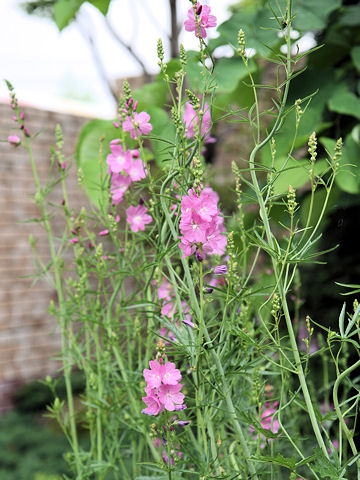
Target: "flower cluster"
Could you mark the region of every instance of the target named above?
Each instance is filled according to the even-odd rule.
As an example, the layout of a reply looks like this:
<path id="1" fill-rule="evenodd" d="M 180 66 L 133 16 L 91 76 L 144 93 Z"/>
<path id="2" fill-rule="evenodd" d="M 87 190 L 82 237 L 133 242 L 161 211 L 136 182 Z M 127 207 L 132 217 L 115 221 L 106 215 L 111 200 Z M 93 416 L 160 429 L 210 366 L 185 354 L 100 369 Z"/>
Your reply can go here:
<path id="1" fill-rule="evenodd" d="M 111 186 L 110 190 L 112 195 L 113 204 L 120 204 L 125 193 L 131 182 L 138 181 L 146 177 L 147 173 L 143 161 L 139 158 L 140 154 L 138 150 L 126 150 L 125 152 L 120 144 L 120 140 L 116 139 L 111 141 L 110 146 L 111 153 L 107 156 L 108 172 L 111 176 Z"/>
<path id="2" fill-rule="evenodd" d="M 201 112 L 197 113 L 189 101 L 185 105 L 185 111 L 183 115 L 183 120 L 185 124 L 185 133 L 188 138 L 195 138 L 195 128 L 198 128 L 199 123 L 199 116 Z M 204 112 L 202 116 L 201 125 L 201 135 L 204 139 L 204 143 L 211 143 L 215 142 L 215 138 L 210 136 L 211 123 L 211 118 L 209 105 L 205 101 L 204 108 Z"/>
<path id="3" fill-rule="evenodd" d="M 140 152 L 136 149 L 124 150 L 119 139 L 115 139 L 110 142 L 110 148 L 111 152 L 107 157 L 108 172 L 111 176 L 111 182 L 110 191 L 114 205 L 121 203 L 126 192 L 132 182 L 140 181 L 146 177 L 148 173 L 142 159 L 140 157 Z M 136 113 L 138 103 L 131 98 L 125 104 L 122 120 L 113 123 L 116 128 L 122 127 L 124 132 L 130 132 L 130 136 L 135 139 L 144 134 L 148 134 L 152 130 L 152 126 L 149 122 L 151 116 L 145 112 Z M 147 209 L 142 203 L 137 206 L 131 206 L 126 210 L 127 220 L 133 232 L 144 231 L 145 225 L 151 223 L 152 217 L 147 214 Z"/>
<path id="4" fill-rule="evenodd" d="M 144 369 L 143 374 L 147 385 L 145 388 L 145 392 L 148 396 L 141 398 L 147 406 L 142 412 L 148 415 L 156 415 L 165 409 L 169 411 L 182 410 L 187 407 L 183 404 L 184 394 L 180 392 L 182 386 L 179 382 L 182 378 L 179 370 L 175 368 L 175 364 L 171 362 L 161 363 L 155 360 L 149 362 L 150 369 Z"/>
<path id="5" fill-rule="evenodd" d="M 189 256 L 198 251 L 203 256 L 207 254 L 217 254 L 222 255 L 225 251 L 227 239 L 223 233 L 225 229 L 223 220 L 218 209 L 218 196 L 210 187 L 206 187 L 198 194 L 195 189 L 190 189 L 187 195 L 183 195 L 181 203 L 181 219 L 180 223 L 181 239 L 180 247 L 183 251 L 184 257 Z"/>
<path id="6" fill-rule="evenodd" d="M 196 36 L 196 37 L 207 38 L 207 33 L 206 28 L 215 27 L 217 24 L 217 20 L 215 16 L 210 14 L 211 10 L 209 6 L 203 5 L 197 2 L 197 4 L 190 8 L 187 15 L 188 19 L 184 22 L 185 30 L 190 32 L 194 31 Z"/>

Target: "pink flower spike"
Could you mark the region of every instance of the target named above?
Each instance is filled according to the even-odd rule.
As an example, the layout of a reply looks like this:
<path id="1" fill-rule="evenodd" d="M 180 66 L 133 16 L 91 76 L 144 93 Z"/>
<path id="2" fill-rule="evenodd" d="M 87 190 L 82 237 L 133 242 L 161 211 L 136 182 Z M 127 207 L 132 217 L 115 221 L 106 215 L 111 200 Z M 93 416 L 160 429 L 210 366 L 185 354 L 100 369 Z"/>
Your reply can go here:
<path id="1" fill-rule="evenodd" d="M 173 411 L 177 408 L 183 404 L 184 394 L 180 393 L 181 387 L 182 389 L 182 384 L 170 385 L 165 385 L 165 384 L 160 387 L 158 396 L 160 401 L 164 406 L 167 411 Z"/>
<path id="2" fill-rule="evenodd" d="M 105 236 L 109 234 L 109 230 L 105 229 L 105 230 L 99 232 L 98 235 L 101 236 Z"/>
<path id="3" fill-rule="evenodd" d="M 127 222 L 130 223 L 131 230 L 134 232 L 138 232 L 139 230 L 144 231 L 145 229 L 145 225 L 152 222 L 152 217 L 146 213 L 148 209 L 143 205 L 139 205 L 135 207 L 131 205 L 126 211 L 127 218 Z"/>
<path id="4" fill-rule="evenodd" d="M 144 369 L 143 371 L 143 375 L 148 385 L 148 387 L 152 389 L 160 387 L 163 375 L 164 370 L 164 366 L 160 364 L 159 364 L 157 360 L 151 360 L 153 361 L 149 361 L 150 370 L 148 369 Z"/>
<path id="5" fill-rule="evenodd" d="M 175 368 L 175 364 L 171 362 L 167 362 L 163 365 L 163 369 L 162 382 L 166 385 L 177 385 L 179 381 L 180 381 L 182 377 L 179 370 Z"/>
<path id="6" fill-rule="evenodd" d="M 20 145 L 21 141 L 21 139 L 16 135 L 11 135 L 9 136 L 8 137 L 8 143 L 13 146 L 17 146 Z"/>

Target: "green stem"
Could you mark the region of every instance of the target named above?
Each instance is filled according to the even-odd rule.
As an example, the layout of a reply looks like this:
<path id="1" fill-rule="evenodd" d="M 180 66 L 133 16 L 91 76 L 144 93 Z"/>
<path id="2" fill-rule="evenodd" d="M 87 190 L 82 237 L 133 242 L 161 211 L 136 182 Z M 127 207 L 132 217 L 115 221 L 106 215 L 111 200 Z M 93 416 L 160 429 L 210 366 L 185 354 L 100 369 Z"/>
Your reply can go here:
<path id="1" fill-rule="evenodd" d="M 333 391 L 333 399 L 335 410 L 341 426 L 345 434 L 352 451 L 352 452 L 355 457 L 358 453 L 352 434 L 349 430 L 344 419 L 339 405 L 338 396 L 338 389 L 340 384 L 344 378 L 348 376 L 351 372 L 360 366 L 360 359 L 354 364 L 348 368 L 341 374 L 337 378 L 334 384 Z M 360 460 L 357 460 L 357 474 L 359 480 L 360 478 Z"/>
<path id="2" fill-rule="evenodd" d="M 79 453 L 78 439 L 76 427 L 74 403 L 71 382 L 70 378 L 71 374 L 71 367 L 68 360 L 67 326 L 66 310 L 60 269 L 52 232 L 43 192 L 41 186 L 37 172 L 36 166 L 29 140 L 25 135 L 24 141 L 31 163 L 32 170 L 36 186 L 36 202 L 40 205 L 44 224 L 48 237 L 50 252 L 54 270 L 56 289 L 59 303 L 62 346 L 63 355 L 64 373 L 65 385 L 67 396 L 67 402 L 69 415 L 70 427 L 72 442 L 72 446 L 74 453 L 77 475 L 81 478 L 82 465 Z"/>

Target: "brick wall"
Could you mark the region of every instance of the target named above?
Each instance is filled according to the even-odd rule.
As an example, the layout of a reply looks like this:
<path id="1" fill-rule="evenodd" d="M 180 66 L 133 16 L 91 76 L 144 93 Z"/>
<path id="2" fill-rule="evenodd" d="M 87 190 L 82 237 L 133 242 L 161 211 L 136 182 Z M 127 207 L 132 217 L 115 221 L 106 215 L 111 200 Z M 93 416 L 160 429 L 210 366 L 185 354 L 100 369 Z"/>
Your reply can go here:
<path id="1" fill-rule="evenodd" d="M 0 143 L 0 412 L 11 406 L 11 394 L 17 386 L 31 379 L 44 377 L 47 373 L 54 373 L 58 366 L 54 358 L 60 347 L 60 333 L 55 320 L 47 312 L 50 300 L 56 300 L 55 291 L 42 279 L 34 283 L 36 268 L 34 261 L 34 253 L 29 244 L 30 233 L 34 236 L 40 259 L 45 263 L 50 259 L 46 233 L 38 223 L 24 223 L 30 218 L 34 218 L 39 216 L 33 197 L 35 190 L 30 161 L 23 147 L 12 147 L 6 143 Z M 68 182 L 69 204 L 78 210 L 83 202 L 77 187 L 75 161 L 73 157 L 78 133 L 88 118 L 24 107 L 26 124 L 32 134 L 41 130 L 41 134 L 33 141 L 33 151 L 41 181 L 44 182 L 49 172 L 50 158 L 49 147 L 55 143 L 54 131 L 57 124 L 62 126 L 64 137 L 64 153 L 69 156 L 73 164 L 69 173 Z M 11 119 L 12 112 L 8 104 L 0 104 L 0 139 L 7 139 L 8 134 L 14 134 L 14 123 Z M 61 235 L 64 223 L 60 215 L 51 221 L 56 233 Z M 61 188 L 59 184 L 51 194 L 51 200 L 59 204 L 62 199 Z"/>

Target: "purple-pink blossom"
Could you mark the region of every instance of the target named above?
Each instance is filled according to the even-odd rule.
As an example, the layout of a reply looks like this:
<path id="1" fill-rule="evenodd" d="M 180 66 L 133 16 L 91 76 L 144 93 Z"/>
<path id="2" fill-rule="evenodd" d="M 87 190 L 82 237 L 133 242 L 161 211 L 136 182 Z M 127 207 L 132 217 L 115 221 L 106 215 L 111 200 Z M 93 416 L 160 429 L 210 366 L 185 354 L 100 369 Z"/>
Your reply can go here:
<path id="1" fill-rule="evenodd" d="M 198 128 L 200 122 L 199 115 L 193 107 L 189 101 L 185 105 L 185 110 L 183 116 L 183 120 L 185 124 L 185 133 L 188 138 L 195 138 L 195 127 Z M 204 143 L 211 143 L 215 142 L 215 138 L 210 136 L 210 132 L 212 124 L 211 119 L 210 109 L 209 105 L 205 101 L 204 108 L 204 114 L 202 115 L 201 126 L 201 135 L 204 139 Z"/>
<path id="2" fill-rule="evenodd" d="M 160 402 L 163 404 L 166 410 L 171 411 L 179 410 L 183 403 L 184 398 L 184 394 L 180 392 L 183 385 L 181 384 L 171 385 L 165 384 L 160 387 L 158 394 Z"/>
<path id="3" fill-rule="evenodd" d="M 8 137 L 8 143 L 13 146 L 17 146 L 20 145 L 21 141 L 21 139 L 16 135 L 11 135 L 9 136 Z"/>
<path id="4" fill-rule="evenodd" d="M 127 170 L 126 170 L 132 182 L 133 181 L 138 181 L 145 178 L 146 176 L 146 171 L 144 167 L 143 161 L 139 158 L 135 160 L 131 159 L 130 160 L 127 166 Z"/>
<path id="5" fill-rule="evenodd" d="M 128 165 L 131 160 L 131 153 L 129 150 L 124 152 L 122 146 L 113 141 L 110 143 L 110 147 L 111 153 L 107 156 L 108 172 L 109 174 L 114 173 L 126 172 L 127 174 Z"/>
<path id="6" fill-rule="evenodd" d="M 198 1 L 194 12 L 194 7 L 191 7 L 188 11 L 188 19 L 184 22 L 185 30 L 190 32 L 194 31 L 197 37 L 206 38 L 207 34 L 206 28 L 216 27 L 217 23 L 217 20 L 215 16 L 210 14 L 211 10 L 209 6 L 200 4 Z"/>
<path id="7" fill-rule="evenodd" d="M 183 404 L 184 396 L 180 391 L 183 385 L 179 383 L 182 377 L 179 370 L 175 368 L 175 364 L 171 362 L 161 363 L 155 360 L 149 362 L 150 369 L 144 369 L 143 374 L 147 385 L 145 388 L 146 397 L 142 398 L 147 407 L 141 412 L 150 415 L 156 415 L 165 409 L 169 411 L 181 410 L 187 407 Z"/>
<path id="8" fill-rule="evenodd" d="M 111 177 L 111 181 L 110 192 L 112 197 L 112 201 L 114 205 L 121 203 L 123 199 L 123 197 L 129 186 L 131 182 L 131 180 L 129 176 L 124 177 L 123 175 L 119 173 L 120 174 L 113 173 Z"/>
<path id="9" fill-rule="evenodd" d="M 127 221 L 130 225 L 131 230 L 134 232 L 138 232 L 139 230 L 144 231 L 146 225 L 152 222 L 152 217 L 146 213 L 148 209 L 143 205 L 139 205 L 135 207 L 131 205 L 126 211 Z"/>
<path id="10" fill-rule="evenodd" d="M 129 132 L 131 137 L 135 139 L 139 136 L 148 134 L 152 130 L 152 126 L 149 122 L 150 118 L 149 114 L 143 111 L 139 113 L 134 112 L 132 118 L 130 115 L 126 116 L 126 117 L 122 125 L 124 131 Z"/>
<path id="11" fill-rule="evenodd" d="M 150 370 L 148 369 L 144 369 L 143 373 L 145 380 L 147 383 L 148 387 L 153 388 L 151 389 L 157 388 L 160 386 L 163 378 L 163 373 L 164 365 L 160 364 L 157 360 L 154 360 L 149 362 Z"/>
<path id="12" fill-rule="evenodd" d="M 219 265 L 214 267 L 214 274 L 217 275 L 224 275 L 228 273 L 227 265 L 223 264 L 225 265 Z"/>
<path id="13" fill-rule="evenodd" d="M 217 254 L 222 255 L 225 251 L 227 240 L 226 235 L 223 234 L 225 230 L 223 219 L 220 215 L 217 204 L 218 200 L 218 196 L 210 187 L 206 187 L 199 194 L 193 189 L 188 190 L 188 195 L 184 195 L 181 202 L 181 212 L 180 231 L 182 235 L 179 237 L 181 241 L 179 245 L 183 251 L 184 257 L 189 256 L 199 250 L 204 257 L 207 254 Z"/>

